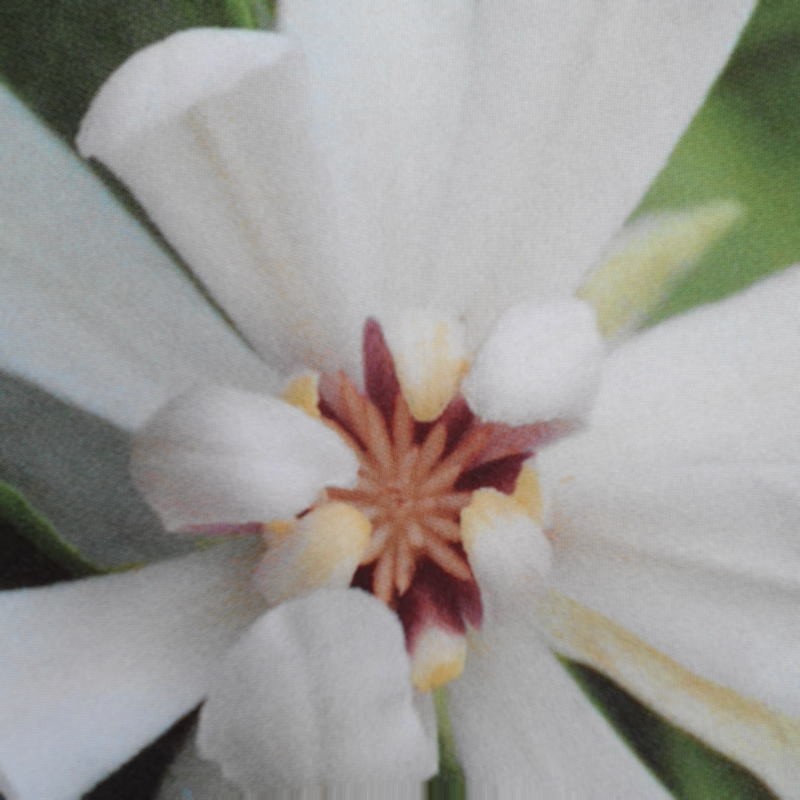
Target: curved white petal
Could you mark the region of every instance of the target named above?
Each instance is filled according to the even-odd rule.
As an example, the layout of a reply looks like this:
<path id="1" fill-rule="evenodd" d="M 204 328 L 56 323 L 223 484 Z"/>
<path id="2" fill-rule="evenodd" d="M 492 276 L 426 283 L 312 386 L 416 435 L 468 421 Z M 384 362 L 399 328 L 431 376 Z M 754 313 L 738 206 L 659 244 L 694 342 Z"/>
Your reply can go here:
<path id="1" fill-rule="evenodd" d="M 228 546 L 130 572 L 39 589 L 27 589 L 0 594 L 0 675 L 0 765 L 14 794 L 21 800 L 72 800 L 132 756 L 202 699 L 220 659 L 241 631 L 264 607 L 248 583 L 254 555 L 250 547 Z"/>
<path id="2" fill-rule="evenodd" d="M 547 583 L 547 577 L 552 565 L 551 546 L 540 526 L 516 499 L 492 489 L 483 489 L 474 494 L 470 503 L 461 513 L 462 538 L 472 569 L 481 591 L 481 598 L 486 617 L 497 624 L 513 620 L 521 608 L 523 617 L 530 612 Z"/>
<path id="3" fill-rule="evenodd" d="M 715 749 L 751 770 L 782 798 L 798 798 L 800 786 L 800 721 L 772 711 L 763 705 L 693 673 L 607 618 L 556 592 L 552 592 L 540 608 L 540 620 L 558 651 L 598 669 L 626 688 L 629 692 L 679 726 L 713 745 Z"/>
<path id="4" fill-rule="evenodd" d="M 560 443 L 543 457 L 542 464 L 552 465 L 550 469 L 568 474 L 579 459 L 585 465 L 589 459 L 600 470 L 608 460 L 666 461 L 675 465 L 711 462 L 772 461 L 796 461 L 800 455 L 800 393 L 797 382 L 800 366 L 800 267 L 795 267 L 764 280 L 729 299 L 696 309 L 659 325 L 630 340 L 610 355 L 605 365 L 601 388 L 587 432 Z"/>
<path id="5" fill-rule="evenodd" d="M 456 0 L 407 0 L 401 4 L 388 0 L 357 0 L 336 4 L 319 3 L 312 0 L 291 0 L 279 4 L 278 28 L 298 36 L 308 61 L 314 130 L 323 149 L 336 189 L 340 226 L 349 254 L 346 277 L 349 292 L 362 292 L 363 311 L 382 316 L 397 306 L 425 305 L 431 276 L 424 273 L 425 258 L 441 218 L 436 214 L 444 191 L 456 136 L 461 123 L 462 100 L 468 84 L 475 4 Z"/>
<path id="6" fill-rule="evenodd" d="M 330 485 L 347 487 L 354 484 L 359 466 L 355 454 L 337 434 L 291 405 L 273 397 L 217 387 L 195 389 L 171 401 L 135 438 L 131 468 L 135 482 L 169 530 L 188 529 L 194 527 L 289 518 L 309 507 L 323 487 Z"/>
<path id="7" fill-rule="evenodd" d="M 359 320 L 348 314 L 352 287 L 341 280 L 342 269 L 329 179 L 312 136 L 303 58 L 290 38 L 267 32 L 213 29 L 198 29 L 178 33 L 133 55 L 102 87 L 85 119 L 77 142 L 83 155 L 98 157 L 126 183 L 157 225 L 268 362 L 287 371 L 301 364 L 328 368 L 358 354 Z"/>
<path id="8" fill-rule="evenodd" d="M 0 373 L 0 478 L 20 491 L 36 510 L 52 522 L 61 537 L 77 549 L 84 558 L 99 567 L 106 569 L 148 562 L 187 551 L 190 543 L 165 533 L 157 518 L 134 487 L 129 474 L 129 436 L 106 421 L 63 402 L 35 386 Z"/>
<path id="9" fill-rule="evenodd" d="M 665 798 L 670 797 L 601 716 L 548 649 L 531 622 L 529 627 L 481 638 L 480 644 L 470 651 L 464 675 L 448 688 L 449 708 L 457 749 L 472 793 L 481 796 L 539 796 L 554 800 L 595 797 Z"/>
<path id="10" fill-rule="evenodd" d="M 125 428 L 134 428 L 170 396 L 201 379 L 225 381 L 251 388 L 269 385 L 268 372 L 234 334 L 189 281 L 92 173 L 6 89 L 0 86 L 0 115 L 3 119 L 3 146 L 0 155 L 0 257 L 3 263 L 3 291 L 0 295 L 0 362 L 2 366 Z"/>
<path id="11" fill-rule="evenodd" d="M 797 609 L 800 598 L 800 539 L 800 433 L 797 426 L 800 404 L 796 375 L 800 374 L 800 269 L 795 268 L 760 283 L 736 297 L 671 320 L 625 343 L 609 358 L 595 413 L 586 432 L 561 442 L 538 456 L 541 479 L 553 489 L 556 571 L 562 590 L 615 620 L 696 673 L 785 712 L 800 716 L 800 697 L 795 678 L 798 658 Z"/>
<path id="12" fill-rule="evenodd" d="M 556 492 L 552 500 L 556 554 L 554 580 L 567 594 L 616 621 L 699 676 L 730 688 L 785 714 L 800 716 L 800 696 L 796 681 L 800 554 L 797 532 L 800 521 L 800 435 L 795 424 L 800 410 L 796 376 L 800 370 L 800 323 L 796 311 L 800 294 L 800 270 L 795 268 L 760 283 L 732 299 L 678 317 L 627 342 L 609 358 L 592 423 L 587 431 L 540 453 L 538 464 L 543 481 Z M 664 712 L 691 712 L 671 698 Z"/>
<path id="13" fill-rule="evenodd" d="M 549 547 L 541 531 L 519 503 L 504 495 L 485 493 L 464 511 L 465 545 L 486 606 L 482 629 L 472 633 L 463 677 L 448 685 L 449 709 L 455 740 L 472 793 L 482 796 L 537 796 L 567 800 L 585 797 L 664 797 L 668 796 L 593 707 L 549 650 L 536 621 L 550 565 Z"/>
<path id="14" fill-rule="evenodd" d="M 245 634 L 226 659 L 201 714 L 199 740 L 201 754 L 220 762 L 224 775 L 244 789 L 248 799 L 268 790 L 327 784 L 421 782 L 436 771 L 436 746 L 425 730 L 414 705 L 402 629 L 395 615 L 374 598 L 357 590 L 323 590 L 301 599 L 287 602 L 266 614 Z"/>
<path id="15" fill-rule="evenodd" d="M 614 232 L 620 227 L 662 165 L 723 64 L 753 4 L 748 0 L 680 1 L 656 5 L 638 0 L 608 0 L 597 2 L 518 0 L 514 2 L 479 4 L 474 68 L 458 156 L 453 166 L 448 205 L 440 217 L 441 246 L 427 266 L 442 276 L 428 302 L 439 304 L 446 298 L 484 327 L 497 312 L 522 296 L 552 297 L 576 290 L 581 275 L 594 263 Z"/>
<path id="16" fill-rule="evenodd" d="M 481 417 L 514 425 L 555 420 L 576 420 L 582 418 L 590 408 L 598 387 L 604 346 L 597 327 L 594 311 L 589 304 L 576 298 L 547 303 L 533 302 L 514 306 L 501 316 L 478 352 L 473 365 L 463 384 L 463 392 L 471 408 Z"/>
<path id="17" fill-rule="evenodd" d="M 797 681 L 800 645 L 797 634 L 800 588 L 800 465 L 753 464 L 710 464 L 680 467 L 670 470 L 634 464 L 616 469 L 609 466 L 602 474 L 588 476 L 578 467 L 574 480 L 564 484 L 553 499 L 555 553 L 554 584 L 573 598 L 613 619 L 696 674 L 763 702 L 775 710 L 800 717 L 800 688 Z"/>

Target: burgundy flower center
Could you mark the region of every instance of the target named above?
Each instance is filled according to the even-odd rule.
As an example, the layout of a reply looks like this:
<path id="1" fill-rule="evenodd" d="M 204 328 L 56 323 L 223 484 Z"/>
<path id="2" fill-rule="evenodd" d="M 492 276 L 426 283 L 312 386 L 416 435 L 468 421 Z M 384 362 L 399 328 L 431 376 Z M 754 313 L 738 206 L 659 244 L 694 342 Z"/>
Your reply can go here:
<path id="1" fill-rule="evenodd" d="M 547 423 L 516 427 L 478 420 L 458 394 L 435 421 L 423 423 L 415 420 L 401 391 L 394 363 L 378 322 L 369 319 L 364 329 L 364 393 L 343 373 L 322 375 L 319 385 L 319 406 L 323 419 L 346 440 L 360 459 L 359 481 L 353 489 L 328 488 L 328 499 L 348 502 L 359 508 L 372 522 L 372 537 L 352 584 L 370 591 L 398 612 L 410 641 L 418 625 L 435 617 L 437 623 L 462 633 L 467 623 L 477 627 L 481 617 L 480 595 L 461 542 L 460 514 L 476 489 L 488 487 L 511 494 L 524 462 L 533 455 L 534 448 L 561 431 Z"/>

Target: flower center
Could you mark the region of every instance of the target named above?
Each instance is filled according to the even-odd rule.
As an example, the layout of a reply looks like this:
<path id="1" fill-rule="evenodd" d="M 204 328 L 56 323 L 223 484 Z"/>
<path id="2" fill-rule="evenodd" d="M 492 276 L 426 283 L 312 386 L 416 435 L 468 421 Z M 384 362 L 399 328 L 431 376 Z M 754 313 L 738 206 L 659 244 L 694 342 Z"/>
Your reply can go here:
<path id="1" fill-rule="evenodd" d="M 372 592 L 389 605 L 409 589 L 419 560 L 427 558 L 452 577 L 464 581 L 472 580 L 471 570 L 460 547 L 460 510 L 469 503 L 471 492 L 456 489 L 456 482 L 490 440 L 491 432 L 488 426 L 478 424 L 445 455 L 448 439 L 448 428 L 441 419 L 419 434 L 402 392 L 395 400 L 391 423 L 387 424 L 375 403 L 360 394 L 346 376 L 340 376 L 344 412 L 340 423 L 333 423 L 351 443 L 360 460 L 359 482 L 354 490 L 328 489 L 328 498 L 354 503 L 372 522 L 372 538 L 361 564 L 374 566 Z"/>
<path id="2" fill-rule="evenodd" d="M 371 539 L 352 584 L 370 591 L 397 611 L 412 649 L 416 634 L 432 624 L 461 635 L 468 625 L 479 626 L 482 613 L 480 594 L 461 541 L 460 514 L 478 488 L 492 488 L 510 495 L 514 490 L 523 465 L 542 442 L 561 432 L 548 422 L 516 427 L 478 420 L 460 394 L 455 396 L 436 420 L 424 423 L 414 418 L 400 387 L 393 359 L 378 323 L 369 319 L 364 330 L 364 392 L 360 391 L 349 377 L 343 373 L 321 375 L 319 382 L 319 411 L 324 421 L 338 432 L 355 452 L 360 464 L 358 484 L 353 488 L 328 488 L 327 498 L 356 506 L 372 523 Z"/>

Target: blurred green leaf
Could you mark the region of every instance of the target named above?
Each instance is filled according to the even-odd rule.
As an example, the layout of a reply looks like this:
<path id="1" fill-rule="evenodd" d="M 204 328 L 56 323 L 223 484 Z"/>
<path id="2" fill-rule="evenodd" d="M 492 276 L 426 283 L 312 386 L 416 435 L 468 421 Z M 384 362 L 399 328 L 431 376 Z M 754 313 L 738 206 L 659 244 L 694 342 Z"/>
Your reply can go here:
<path id="1" fill-rule="evenodd" d="M 197 711 L 192 711 L 176 723 L 157 740 L 145 748 L 130 761 L 109 776 L 91 791 L 83 796 L 83 800 L 154 800 L 158 795 L 158 791 L 170 765 L 175 759 L 189 736 L 192 736 L 198 715 Z M 185 800 L 193 800 L 188 795 Z"/>
<path id="2" fill-rule="evenodd" d="M 729 294 L 778 269 L 800 261 L 800 63 L 800 8 L 797 3 L 784 0 L 764 0 L 759 6 L 731 62 L 643 202 L 642 211 L 692 206 L 715 199 L 739 199 L 748 213 L 742 224 L 708 253 L 674 291 L 654 317 L 652 322 Z"/>
<path id="3" fill-rule="evenodd" d="M 0 9 L 0 71 L 15 91 L 57 131 L 71 142 L 93 95 L 108 75 L 135 51 L 176 31 L 195 26 L 246 27 L 266 27 L 271 19 L 271 4 L 266 0 L 128 0 L 122 2 L 116 0 L 6 0 Z"/>
<path id="4" fill-rule="evenodd" d="M 645 707 L 608 678 L 587 666 L 564 659 L 563 663 L 584 691 L 632 748 L 678 800 L 710 800 L 715 797 L 730 800 L 778 800 L 767 787 L 748 771 Z"/>
<path id="5" fill-rule="evenodd" d="M 6 483 L 0 481 L 0 589 L 7 589 L 48 584 L 56 581 L 96 574 L 97 570 L 88 562 L 81 557 L 77 550 L 59 536 L 49 521 L 37 512 L 19 492 Z"/>

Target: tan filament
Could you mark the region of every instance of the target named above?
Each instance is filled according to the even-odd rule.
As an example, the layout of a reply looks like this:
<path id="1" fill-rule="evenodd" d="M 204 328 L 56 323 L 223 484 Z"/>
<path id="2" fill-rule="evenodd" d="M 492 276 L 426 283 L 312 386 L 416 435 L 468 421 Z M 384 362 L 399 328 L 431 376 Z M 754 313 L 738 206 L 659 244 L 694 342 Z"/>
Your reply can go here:
<path id="1" fill-rule="evenodd" d="M 471 492 L 457 491 L 454 487 L 459 477 L 487 444 L 491 434 L 486 427 L 476 427 L 466 434 L 450 454 L 445 455 L 447 430 L 441 421 L 434 424 L 422 442 L 414 443 L 415 421 L 401 392 L 397 397 L 390 426 L 375 405 L 361 394 L 347 377 L 342 375 L 340 381 L 342 403 L 339 412 L 343 423 L 358 438 L 358 442 L 336 422 L 328 421 L 356 451 L 360 461 L 359 481 L 354 489 L 328 489 L 328 498 L 355 504 L 370 520 L 374 531 L 361 565 L 374 564 L 373 593 L 389 605 L 409 589 L 419 560 L 426 557 L 456 579 L 471 580 L 471 572 L 460 547 L 460 512 L 469 502 Z"/>

